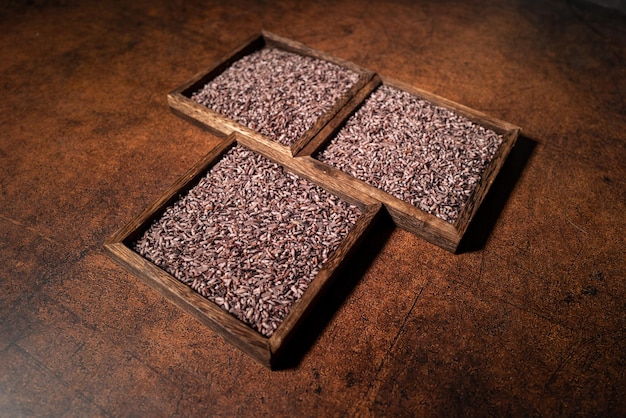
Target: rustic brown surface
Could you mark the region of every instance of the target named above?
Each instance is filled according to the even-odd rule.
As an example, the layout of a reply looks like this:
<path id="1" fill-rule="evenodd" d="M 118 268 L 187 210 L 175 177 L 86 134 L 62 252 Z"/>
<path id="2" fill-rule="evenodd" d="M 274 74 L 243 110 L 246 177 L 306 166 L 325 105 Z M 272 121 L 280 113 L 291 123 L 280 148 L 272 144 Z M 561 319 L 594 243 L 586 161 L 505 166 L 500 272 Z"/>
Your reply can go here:
<path id="1" fill-rule="evenodd" d="M 90 2 L 40 0 L 0 6 L 0 121 L 0 416 L 154 416 L 497 415 L 584 415 L 616 416 L 626 414 L 626 279 L 624 229 L 626 222 L 626 102 L 626 17 L 574 2 L 501 1 L 291 2 Z M 103 251 L 103 241 L 143 209 L 218 142 L 217 138 L 168 113 L 167 93 L 262 28 L 523 127 L 529 140 L 521 140 L 503 171 L 517 182 L 498 179 L 459 256 L 453 255 L 400 230 L 381 231 L 335 293 L 333 302 L 313 316 L 309 331 L 298 337 L 305 349 L 277 373 L 266 370 L 112 262 Z"/>

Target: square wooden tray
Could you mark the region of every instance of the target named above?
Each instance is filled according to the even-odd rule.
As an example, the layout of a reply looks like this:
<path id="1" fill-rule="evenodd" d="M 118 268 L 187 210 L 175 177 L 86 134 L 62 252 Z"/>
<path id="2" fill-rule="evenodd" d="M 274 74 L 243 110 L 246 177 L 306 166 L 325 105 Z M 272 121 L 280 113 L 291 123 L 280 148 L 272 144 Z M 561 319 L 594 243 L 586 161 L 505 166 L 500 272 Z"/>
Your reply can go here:
<path id="1" fill-rule="evenodd" d="M 351 63 L 310 48 L 300 43 L 264 31 L 253 37 L 221 59 L 174 90 L 168 96 L 168 103 L 173 113 L 217 134 L 225 136 L 237 131 L 261 142 L 277 142 L 247 127 L 192 100 L 191 96 L 241 58 L 265 47 L 271 47 L 286 51 L 327 61 L 356 72 L 359 76 L 359 80 L 324 114 L 298 139 L 291 146 L 281 145 L 280 148 L 286 155 L 295 156 L 319 131 L 329 120 L 333 118 L 358 91 L 373 77 L 374 73 L 359 67 Z"/>
<path id="2" fill-rule="evenodd" d="M 309 163 L 290 158 L 285 158 L 282 152 L 274 153 L 269 149 L 271 155 L 264 155 L 261 151 L 266 148 L 252 139 L 231 135 L 185 174 L 150 206 L 112 236 L 105 244 L 105 248 L 116 262 L 137 276 L 148 285 L 201 322 L 219 334 L 226 340 L 262 364 L 271 368 L 294 332 L 314 306 L 322 300 L 324 291 L 332 281 L 338 279 L 340 271 L 357 248 L 383 211 L 380 203 L 364 194 L 343 194 L 346 201 L 359 207 L 361 215 L 336 250 L 325 263 L 299 299 L 295 302 L 286 318 L 269 338 L 264 336 L 169 274 L 133 250 L 132 245 L 154 221 L 160 218 L 168 207 L 172 205 L 196 185 L 212 166 L 217 163 L 226 152 L 237 144 L 254 146 L 254 151 L 273 161 L 283 165 L 287 170 L 301 175 L 311 170 Z M 314 169 L 307 177 L 315 180 L 319 175 Z"/>
<path id="3" fill-rule="evenodd" d="M 317 180 L 331 188 L 334 193 L 346 193 L 347 189 L 355 190 L 372 197 L 383 203 L 397 225 L 434 244 L 455 253 L 475 214 L 518 138 L 520 128 L 462 105 L 398 81 L 376 75 L 298 154 L 299 158 L 306 160 L 325 176 Z M 490 163 L 484 169 L 481 180 L 474 188 L 456 220 L 452 223 L 443 220 L 387 193 L 365 182 L 355 178 L 331 166 L 314 159 L 315 154 L 324 148 L 377 87 L 382 84 L 387 85 L 410 93 L 435 105 L 443 107 L 469 119 L 476 124 L 492 130 L 504 138 Z"/>

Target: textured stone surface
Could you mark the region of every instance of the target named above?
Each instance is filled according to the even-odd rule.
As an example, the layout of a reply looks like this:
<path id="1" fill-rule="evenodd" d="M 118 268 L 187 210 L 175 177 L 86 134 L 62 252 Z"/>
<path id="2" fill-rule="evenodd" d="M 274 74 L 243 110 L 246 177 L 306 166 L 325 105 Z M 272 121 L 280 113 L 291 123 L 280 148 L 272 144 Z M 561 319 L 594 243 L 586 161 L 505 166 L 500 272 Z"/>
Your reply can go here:
<path id="1" fill-rule="evenodd" d="M 108 2 L 38 1 L 0 5 L 0 121 L 0 340 L 0 416 L 329 416 L 580 415 L 626 416 L 626 304 L 625 230 L 626 222 L 626 102 L 626 17 L 578 2 L 480 1 L 310 2 Z M 114 264 L 102 251 L 103 241 L 149 204 L 220 140 L 169 114 L 165 95 L 262 28 L 522 126 L 528 138 L 514 152 L 471 229 L 462 254 L 452 255 L 399 229 L 378 232 L 300 337 L 301 346 L 282 370 L 270 373 Z"/>

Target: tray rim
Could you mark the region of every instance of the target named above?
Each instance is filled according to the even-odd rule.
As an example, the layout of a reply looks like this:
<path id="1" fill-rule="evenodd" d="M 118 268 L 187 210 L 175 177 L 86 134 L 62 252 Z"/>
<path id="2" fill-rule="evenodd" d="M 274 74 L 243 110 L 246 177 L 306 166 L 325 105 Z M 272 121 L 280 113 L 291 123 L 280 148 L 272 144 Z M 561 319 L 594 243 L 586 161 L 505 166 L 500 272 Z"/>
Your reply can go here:
<path id="1" fill-rule="evenodd" d="M 265 142 L 274 142 L 281 146 L 291 156 L 297 155 L 308 143 L 374 76 L 373 72 L 348 61 L 309 47 L 302 43 L 282 37 L 270 32 L 263 30 L 250 37 L 241 44 L 201 71 L 197 72 L 194 76 L 171 91 L 167 96 L 168 105 L 173 113 L 220 136 L 227 136 L 234 132 L 238 132 Z M 199 89 L 222 72 L 237 60 L 264 47 L 272 47 L 305 56 L 321 59 L 348 69 L 355 72 L 359 75 L 359 80 L 335 102 L 331 109 L 322 115 L 302 136 L 289 146 L 281 144 L 267 136 L 261 134 L 234 120 L 190 99 L 191 92 Z"/>
<path id="2" fill-rule="evenodd" d="M 452 253 L 456 253 L 461 242 L 479 208 L 519 137 L 522 128 L 461 104 L 395 79 L 376 74 L 370 81 L 309 143 L 296 157 L 309 160 L 330 177 L 339 179 L 350 187 L 376 198 L 387 208 L 396 225 Z M 484 169 L 478 184 L 471 192 L 456 220 L 451 223 L 418 208 L 364 181 L 358 179 L 330 165 L 316 159 L 315 154 L 322 150 L 344 125 L 351 116 L 362 106 L 373 91 L 381 85 L 386 85 L 406 91 L 435 105 L 446 108 L 502 135 L 503 139 L 491 161 Z"/>
<path id="3" fill-rule="evenodd" d="M 351 198 L 353 204 L 357 203 L 362 212 L 350 231 L 322 267 L 303 294 L 292 306 L 289 313 L 269 339 L 204 297 L 131 249 L 130 245 L 155 219 L 159 218 L 166 209 L 197 183 L 204 175 L 228 150 L 237 145 L 247 146 L 237 134 L 233 134 L 207 154 L 184 174 L 152 203 L 116 232 L 104 243 L 104 247 L 113 260 L 171 302 L 188 313 L 236 347 L 264 366 L 272 368 L 280 354 L 285 351 L 287 343 L 299 326 L 322 297 L 324 292 L 337 277 L 383 212 L 382 204 L 365 196 L 364 199 Z M 281 163 L 253 148 L 253 151 L 275 162 Z M 287 167 L 283 167 L 288 171 L 292 171 Z M 318 185 L 332 193 L 322 185 Z"/>

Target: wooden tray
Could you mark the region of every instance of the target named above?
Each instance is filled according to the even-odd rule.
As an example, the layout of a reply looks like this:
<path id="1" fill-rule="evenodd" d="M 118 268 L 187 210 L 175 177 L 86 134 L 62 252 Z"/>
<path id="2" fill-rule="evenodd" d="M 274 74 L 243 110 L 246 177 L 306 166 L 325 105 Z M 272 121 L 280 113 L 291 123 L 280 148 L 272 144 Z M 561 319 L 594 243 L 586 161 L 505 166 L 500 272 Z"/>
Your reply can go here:
<path id="1" fill-rule="evenodd" d="M 217 134 L 226 136 L 234 132 L 239 132 L 261 142 L 277 142 L 225 116 L 215 112 L 203 105 L 191 100 L 192 94 L 200 89 L 241 58 L 265 47 L 272 47 L 304 56 L 308 56 L 330 62 L 353 71 L 359 74 L 359 80 L 324 114 L 298 139 L 291 146 L 281 145 L 280 149 L 287 155 L 296 155 L 345 104 L 373 77 L 373 73 L 348 62 L 310 48 L 300 43 L 264 31 L 254 36 L 220 60 L 171 92 L 168 96 L 168 103 L 173 113 Z"/>
<path id="2" fill-rule="evenodd" d="M 243 145 L 252 144 L 257 152 L 266 148 L 261 143 L 260 147 L 255 140 L 231 135 L 185 174 L 159 198 L 139 215 L 116 233 L 105 244 L 105 248 L 116 262 L 137 276 L 148 285 L 201 322 L 219 334 L 226 340 L 265 366 L 272 367 L 291 336 L 314 306 L 322 299 L 324 291 L 333 280 L 338 279 L 341 269 L 357 248 L 383 211 L 380 203 L 364 194 L 345 194 L 346 201 L 361 208 L 361 215 L 337 249 L 328 259 L 299 299 L 295 302 L 287 316 L 273 334 L 267 338 L 169 274 L 131 249 L 133 244 L 155 220 L 160 218 L 164 211 L 195 185 L 216 162 L 232 147 L 238 143 Z M 269 155 L 262 155 L 284 166 L 289 171 L 301 174 L 311 170 L 309 163 L 290 158 L 285 159 L 283 153 Z M 315 171 L 310 177 L 314 179 L 319 177 Z"/>
<path id="3" fill-rule="evenodd" d="M 520 128 L 441 97 L 403 83 L 376 75 L 297 155 L 325 175 L 317 179 L 334 193 L 343 194 L 350 194 L 356 191 L 372 197 L 383 203 L 397 225 L 434 244 L 454 253 L 479 207 L 515 143 L 520 132 Z M 383 191 L 363 181 L 357 179 L 335 168 L 314 159 L 315 154 L 326 146 L 367 98 L 381 83 L 406 91 L 435 105 L 446 108 L 470 120 L 503 136 L 503 140 L 492 160 L 484 170 L 479 184 L 475 187 L 454 223 L 447 222 Z"/>

